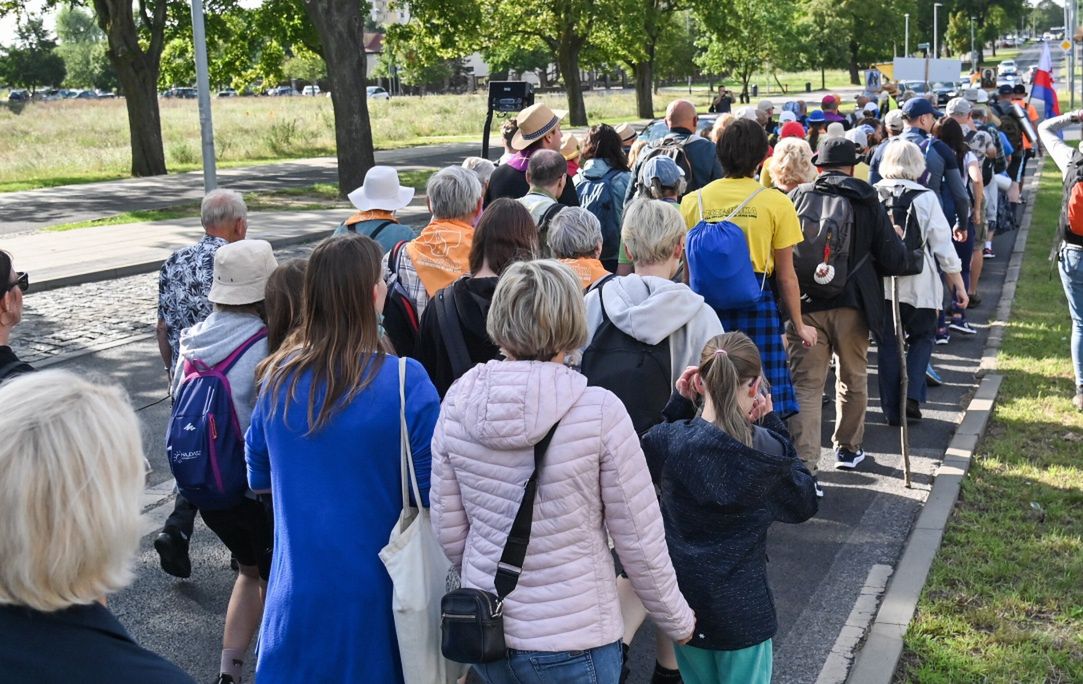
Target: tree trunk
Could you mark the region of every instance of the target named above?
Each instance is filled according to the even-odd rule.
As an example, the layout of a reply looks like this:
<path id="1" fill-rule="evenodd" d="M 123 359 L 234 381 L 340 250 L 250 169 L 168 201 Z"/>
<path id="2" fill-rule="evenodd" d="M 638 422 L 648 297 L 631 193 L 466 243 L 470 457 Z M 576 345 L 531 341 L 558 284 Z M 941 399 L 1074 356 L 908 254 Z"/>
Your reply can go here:
<path id="1" fill-rule="evenodd" d="M 565 86 L 569 112 L 569 123 L 574 126 L 584 126 L 588 125 L 583 96 L 579 65 L 579 55 L 582 41 L 575 37 L 569 38 L 564 36 L 558 51 L 558 63 L 561 75 Z"/>
<path id="2" fill-rule="evenodd" d="M 633 68 L 635 79 L 635 85 L 637 109 L 637 117 L 650 119 L 654 117 L 653 106 L 653 64 L 647 61 L 643 61 L 635 64 Z"/>
<path id="3" fill-rule="evenodd" d="M 366 60 L 363 43 L 363 16 L 359 0 L 305 0 L 306 10 L 316 28 L 322 44 L 330 82 L 335 123 L 339 189 L 341 197 L 362 185 L 366 172 L 375 164 L 371 129 L 366 98 Z"/>
<path id="4" fill-rule="evenodd" d="M 852 40 L 849 46 L 849 69 L 850 83 L 853 85 L 861 85 L 860 72 L 857 59 L 858 45 Z"/>
<path id="5" fill-rule="evenodd" d="M 821 65 L 821 90 L 826 90 L 825 67 Z"/>
<path id="6" fill-rule="evenodd" d="M 96 0 L 94 4 L 100 28 L 106 33 L 108 44 L 107 56 L 115 71 L 124 94 L 129 123 L 132 161 L 131 172 L 133 176 L 146 176 L 167 174 L 164 152 L 157 92 L 163 29 L 165 15 L 164 2 L 158 4 L 152 21 L 151 40 L 143 47 L 133 15 L 132 3 L 121 0 Z"/>

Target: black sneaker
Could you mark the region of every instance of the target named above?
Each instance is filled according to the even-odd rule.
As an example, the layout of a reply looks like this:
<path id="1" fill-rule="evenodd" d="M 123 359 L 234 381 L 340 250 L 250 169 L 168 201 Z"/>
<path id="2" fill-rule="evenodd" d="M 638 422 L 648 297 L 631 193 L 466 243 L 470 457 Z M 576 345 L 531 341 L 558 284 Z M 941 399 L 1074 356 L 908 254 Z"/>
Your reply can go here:
<path id="1" fill-rule="evenodd" d="M 824 491 L 821 485 L 818 480 L 814 479 L 814 487 L 817 498 L 824 498 Z"/>
<path id="2" fill-rule="evenodd" d="M 238 684 L 236 680 L 230 675 L 225 673 L 221 673 L 217 679 L 215 680 L 215 684 Z"/>
<path id="3" fill-rule="evenodd" d="M 855 469 L 865 458 L 865 453 L 863 449 L 859 449 L 855 452 L 841 447 L 836 450 L 836 460 L 835 467 L 838 469 Z"/>
<path id="4" fill-rule="evenodd" d="M 922 421 L 922 414 L 918 402 L 913 399 L 907 399 L 906 402 L 906 410 L 905 410 L 908 423 L 914 423 Z"/>
<path id="5" fill-rule="evenodd" d="M 191 574 L 191 563 L 189 555 L 189 541 L 176 531 L 165 528 L 156 538 L 154 542 L 154 547 L 160 558 L 161 567 L 166 573 L 179 578 L 189 578 Z"/>

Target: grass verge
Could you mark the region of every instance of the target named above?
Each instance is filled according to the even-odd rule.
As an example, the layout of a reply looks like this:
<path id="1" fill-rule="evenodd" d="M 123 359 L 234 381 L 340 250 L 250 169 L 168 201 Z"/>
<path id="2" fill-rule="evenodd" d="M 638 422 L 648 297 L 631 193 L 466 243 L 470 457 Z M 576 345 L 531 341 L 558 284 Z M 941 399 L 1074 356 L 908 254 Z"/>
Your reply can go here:
<path id="1" fill-rule="evenodd" d="M 896 681 L 929 684 L 965 682 L 1083 682 L 1083 458 L 1083 415 L 1070 406 L 1074 383 L 1068 345 L 1070 323 L 1059 279 L 1051 276 L 1047 257 L 1054 237 L 1062 191 L 1055 165 L 1047 163 L 1038 195 L 1019 283 L 998 363 L 1004 378 L 994 415 L 971 468 L 905 640 L 905 649 Z"/>
<path id="2" fill-rule="evenodd" d="M 264 211 L 309 211 L 329 209 L 348 206 L 345 202 L 341 201 L 336 187 L 329 184 L 315 184 L 310 186 L 263 193 L 247 193 L 244 198 L 249 212 Z M 51 226 L 43 229 L 47 232 L 63 232 L 71 230 L 104 226 L 169 220 L 198 217 L 200 213 L 200 202 L 190 202 L 159 209 L 131 211 L 103 218 Z"/>

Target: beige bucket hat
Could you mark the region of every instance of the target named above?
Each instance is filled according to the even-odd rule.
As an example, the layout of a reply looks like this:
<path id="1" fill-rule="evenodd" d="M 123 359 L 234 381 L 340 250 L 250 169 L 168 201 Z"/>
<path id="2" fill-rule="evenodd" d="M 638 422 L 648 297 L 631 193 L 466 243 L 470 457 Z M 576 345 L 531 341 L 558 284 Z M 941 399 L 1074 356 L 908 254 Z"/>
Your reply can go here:
<path id="1" fill-rule="evenodd" d="M 213 303 L 227 305 L 244 305 L 264 301 L 266 284 L 270 276 L 278 265 L 271 244 L 265 240 L 245 239 L 221 247 L 215 252 L 213 272 L 213 282 L 207 298 Z"/>
<path id="2" fill-rule="evenodd" d="M 543 103 L 537 103 L 519 112 L 516 118 L 519 127 L 512 140 L 511 145 L 515 150 L 523 150 L 552 131 L 567 114 L 567 110 L 553 110 Z"/>

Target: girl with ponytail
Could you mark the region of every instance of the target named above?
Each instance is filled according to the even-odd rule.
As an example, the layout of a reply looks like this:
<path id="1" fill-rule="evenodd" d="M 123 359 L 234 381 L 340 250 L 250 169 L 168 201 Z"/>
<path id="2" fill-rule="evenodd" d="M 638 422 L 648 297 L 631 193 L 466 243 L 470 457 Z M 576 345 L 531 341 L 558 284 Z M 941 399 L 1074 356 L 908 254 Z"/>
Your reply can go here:
<path id="1" fill-rule="evenodd" d="M 698 367 L 688 367 L 676 383 L 676 390 L 664 412 L 665 422 L 648 431 L 641 442 L 653 477 L 661 492 L 660 501 L 669 549 L 681 591 L 696 614 L 697 626 L 690 642 L 675 647 L 684 684 L 770 684 L 772 672 L 772 639 L 778 627 L 766 573 L 766 535 L 772 522 L 801 523 L 817 513 L 816 483 L 795 452 L 782 421 L 774 414 L 758 350 L 749 336 L 736 332 L 715 336 L 705 345 Z"/>

